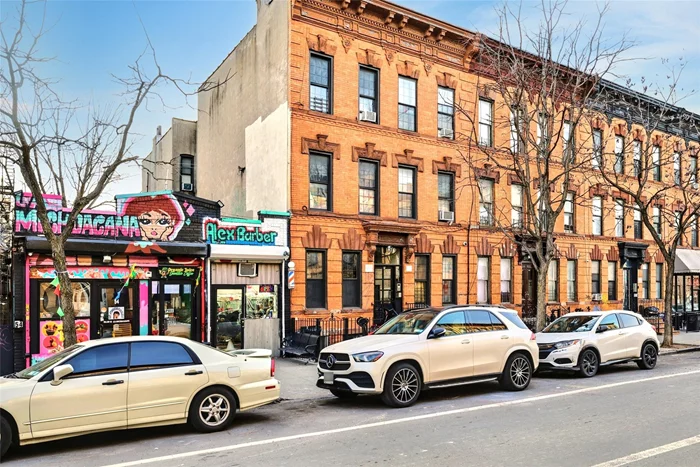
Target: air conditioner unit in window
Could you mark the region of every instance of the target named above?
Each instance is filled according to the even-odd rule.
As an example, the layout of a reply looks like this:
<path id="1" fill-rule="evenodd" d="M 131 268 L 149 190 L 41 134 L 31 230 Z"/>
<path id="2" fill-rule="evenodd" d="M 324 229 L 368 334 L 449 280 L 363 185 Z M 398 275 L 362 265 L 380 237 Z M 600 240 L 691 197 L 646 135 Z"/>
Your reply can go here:
<path id="1" fill-rule="evenodd" d="M 181 190 L 190 192 L 193 191 L 193 184 L 191 183 L 182 183 Z"/>
<path id="2" fill-rule="evenodd" d="M 238 277 L 257 277 L 257 263 L 238 263 Z"/>
<path id="3" fill-rule="evenodd" d="M 364 121 L 376 123 L 377 119 L 377 114 L 376 112 L 368 111 L 360 111 L 359 114 L 358 120 L 360 121 Z"/>
<path id="4" fill-rule="evenodd" d="M 453 139 L 454 137 L 454 131 L 451 129 L 444 129 L 440 128 L 439 130 L 438 128 L 438 136 L 442 138 L 446 138 Z"/>
<path id="5" fill-rule="evenodd" d="M 592 301 L 602 301 L 602 294 L 598 293 L 594 294 L 592 294 Z"/>
<path id="6" fill-rule="evenodd" d="M 454 212 L 450 211 L 439 211 L 439 221 L 455 222 L 454 221 Z"/>

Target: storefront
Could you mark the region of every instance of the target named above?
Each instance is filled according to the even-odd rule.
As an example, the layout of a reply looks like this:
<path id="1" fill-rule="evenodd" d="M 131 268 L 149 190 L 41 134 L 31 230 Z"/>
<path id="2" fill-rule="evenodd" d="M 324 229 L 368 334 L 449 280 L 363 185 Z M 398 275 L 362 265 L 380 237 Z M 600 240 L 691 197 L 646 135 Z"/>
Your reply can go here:
<path id="1" fill-rule="evenodd" d="M 209 244 L 208 287 L 210 313 L 209 342 L 221 349 L 244 348 L 269 348 L 278 355 L 285 320 L 288 298 L 285 292 L 286 261 L 289 257 L 288 240 L 289 215 L 285 213 L 267 212 L 259 212 L 259 220 L 229 219 L 205 219 L 203 227 L 204 240 Z"/>
<path id="2" fill-rule="evenodd" d="M 72 294 L 78 342 L 92 339 L 136 335 L 166 335 L 183 337 L 199 341 L 205 341 L 204 288 L 207 247 L 201 238 L 202 219 L 218 216 L 219 204 L 189 196 L 163 192 L 150 194 L 117 196 L 115 212 L 82 212 L 66 246 L 67 271 L 72 281 Z M 15 366 L 42 359 L 63 348 L 63 311 L 60 307 L 60 295 L 68 292 L 60 290 L 51 256 L 51 249 L 36 218 L 36 207 L 30 194 L 17 196 L 15 230 L 17 235 L 15 265 L 15 343 L 22 340 L 24 360 L 15 359 Z M 66 214 L 55 197 L 46 196 L 55 231 L 59 231 Z"/>

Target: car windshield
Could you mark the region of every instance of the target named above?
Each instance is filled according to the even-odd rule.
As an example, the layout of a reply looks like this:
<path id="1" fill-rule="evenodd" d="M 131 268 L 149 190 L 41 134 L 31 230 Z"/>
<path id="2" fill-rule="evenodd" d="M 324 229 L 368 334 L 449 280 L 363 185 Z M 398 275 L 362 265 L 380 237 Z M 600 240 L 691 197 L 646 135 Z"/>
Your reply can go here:
<path id="1" fill-rule="evenodd" d="M 419 310 L 421 311 L 406 312 L 395 317 L 379 328 L 374 334 L 419 334 L 424 331 L 437 315 L 440 312 L 436 310 Z"/>
<path id="2" fill-rule="evenodd" d="M 29 379 L 41 373 L 63 359 L 81 349 L 84 346 L 78 345 L 74 345 L 55 354 L 21 371 L 14 374 L 17 378 Z"/>
<path id="3" fill-rule="evenodd" d="M 600 315 L 579 315 L 577 316 L 564 316 L 559 318 L 553 322 L 542 331 L 544 333 L 558 333 L 581 332 L 587 332 L 592 330 Z"/>

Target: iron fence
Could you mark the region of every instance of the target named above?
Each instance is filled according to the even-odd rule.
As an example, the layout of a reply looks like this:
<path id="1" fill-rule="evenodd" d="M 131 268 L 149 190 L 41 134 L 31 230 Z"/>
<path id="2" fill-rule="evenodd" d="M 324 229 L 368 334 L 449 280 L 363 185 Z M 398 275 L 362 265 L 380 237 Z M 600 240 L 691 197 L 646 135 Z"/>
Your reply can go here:
<path id="1" fill-rule="evenodd" d="M 346 340 L 367 335 L 371 331 L 369 318 L 359 318 L 353 319 L 345 317 L 341 318 L 332 317 L 330 318 L 290 318 L 287 334 L 289 335 L 296 332 L 319 335 L 321 338 L 321 343 L 320 348 Z"/>

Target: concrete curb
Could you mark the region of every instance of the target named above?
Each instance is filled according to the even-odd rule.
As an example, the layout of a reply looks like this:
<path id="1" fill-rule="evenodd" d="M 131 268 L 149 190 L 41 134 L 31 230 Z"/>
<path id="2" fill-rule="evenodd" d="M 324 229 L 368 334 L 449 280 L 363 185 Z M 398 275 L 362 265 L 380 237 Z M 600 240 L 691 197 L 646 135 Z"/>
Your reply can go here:
<path id="1" fill-rule="evenodd" d="M 700 351 L 700 346 L 692 346 L 687 348 L 681 349 L 674 349 L 666 350 L 662 348 L 659 353 L 659 356 L 671 355 L 676 354 L 685 353 L 696 352 Z"/>

